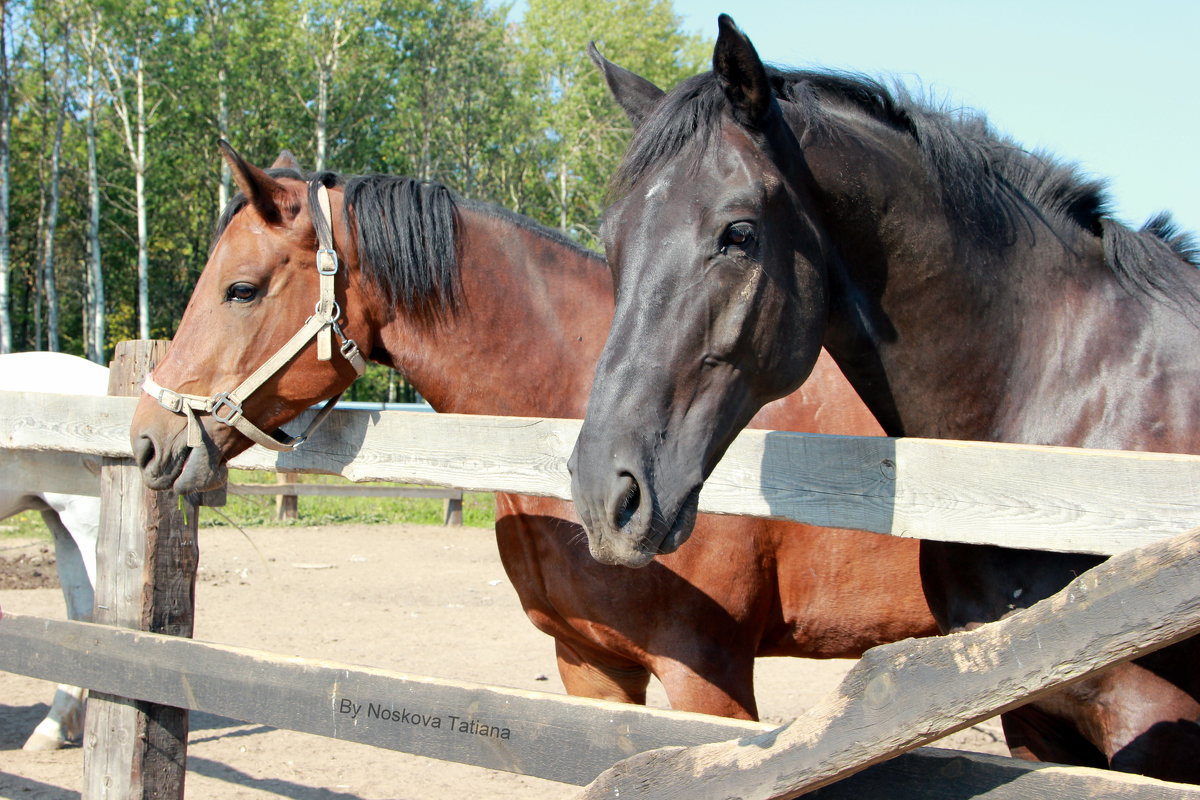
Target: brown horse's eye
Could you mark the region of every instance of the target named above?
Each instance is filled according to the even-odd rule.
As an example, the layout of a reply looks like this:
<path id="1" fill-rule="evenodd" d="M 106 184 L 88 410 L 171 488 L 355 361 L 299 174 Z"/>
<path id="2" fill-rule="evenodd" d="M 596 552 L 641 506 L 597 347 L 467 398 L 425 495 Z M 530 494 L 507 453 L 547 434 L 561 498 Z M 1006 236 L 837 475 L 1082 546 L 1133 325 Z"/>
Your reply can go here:
<path id="1" fill-rule="evenodd" d="M 731 246 L 743 249 L 747 249 L 753 241 L 755 234 L 755 229 L 753 224 L 748 222 L 738 222 L 730 225 L 726 230 L 723 243 L 721 248 L 725 249 Z"/>
<path id="2" fill-rule="evenodd" d="M 247 303 L 253 301 L 257 296 L 258 292 L 257 287 L 248 283 L 240 282 L 232 285 L 227 289 L 226 300 L 238 303 Z"/>

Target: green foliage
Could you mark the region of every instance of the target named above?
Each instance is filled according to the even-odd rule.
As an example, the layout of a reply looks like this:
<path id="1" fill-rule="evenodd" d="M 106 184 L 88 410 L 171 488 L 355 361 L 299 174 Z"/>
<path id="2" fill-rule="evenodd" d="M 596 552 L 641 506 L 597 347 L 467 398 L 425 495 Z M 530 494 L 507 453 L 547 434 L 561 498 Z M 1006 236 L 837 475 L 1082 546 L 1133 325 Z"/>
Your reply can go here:
<path id="1" fill-rule="evenodd" d="M 510 4 L 488 0 L 37 0 L 6 2 L 12 129 L 10 148 L 10 313 L 17 350 L 44 348 L 46 309 L 37 274 L 55 108 L 56 75 L 66 69 L 69 107 L 63 149 L 55 266 L 63 350 L 82 354 L 88 205 L 86 128 L 88 64 L 100 70 L 96 149 L 101 191 L 100 249 L 105 281 L 107 347 L 137 335 L 137 233 L 135 171 L 120 108 L 136 109 L 135 68 L 145 70 L 146 182 L 151 336 L 170 338 L 205 260 L 226 181 L 215 143 L 224 134 L 250 161 L 266 166 L 286 147 L 311 169 L 324 142 L 326 168 L 345 173 L 390 172 L 443 182 L 471 197 L 497 203 L 566 231 L 592 246 L 606 186 L 631 131 L 584 50 L 590 38 L 611 58 L 667 87 L 702 67 L 703 42 L 682 32 L 669 0 L 531 0 L 522 20 L 510 22 Z M 402 384 L 372 375 L 352 391 L 356 399 L 379 399 Z M 85 34 L 94 28 L 98 45 L 89 48 Z"/>
<path id="2" fill-rule="evenodd" d="M 596 223 L 601 212 L 607 180 L 617 166 L 630 132 L 626 118 L 611 100 L 603 79 L 583 49 L 590 38 L 607 57 L 667 88 L 698 71 L 696 37 L 683 34 L 669 0 L 530 0 L 523 27 L 518 32 L 525 83 L 543 136 L 550 203 L 558 218 L 548 221 L 590 245 L 596 242 Z"/>

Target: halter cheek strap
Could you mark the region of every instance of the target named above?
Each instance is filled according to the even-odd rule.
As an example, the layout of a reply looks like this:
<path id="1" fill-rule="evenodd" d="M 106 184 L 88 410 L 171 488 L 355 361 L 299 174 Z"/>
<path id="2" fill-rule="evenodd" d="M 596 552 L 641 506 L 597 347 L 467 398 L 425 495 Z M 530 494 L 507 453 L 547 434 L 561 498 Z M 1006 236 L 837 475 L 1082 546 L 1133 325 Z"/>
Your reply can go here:
<path id="1" fill-rule="evenodd" d="M 312 214 L 319 246 L 316 256 L 316 266 L 319 277 L 319 299 L 313 313 L 290 340 L 232 391 L 220 392 L 209 397 L 182 393 L 163 387 L 148 374 L 142 385 L 143 390 L 167 410 L 187 417 L 187 445 L 194 448 L 202 445 L 202 430 L 197 414 L 209 414 L 216 420 L 234 428 L 259 445 L 281 452 L 291 451 L 305 441 L 327 416 L 342 394 L 337 394 L 324 404 L 302 434 L 293 438 L 279 431 L 268 434 L 244 417 L 242 406 L 251 395 L 292 360 L 315 336 L 318 361 L 330 361 L 333 356 L 332 338 L 335 333 L 340 341 L 339 352 L 361 377 L 365 369 L 365 361 L 354 341 L 346 336 L 338 323 L 342 312 L 335 298 L 335 281 L 340 265 L 332 240 L 328 191 L 323 184 L 318 187 L 319 209 L 314 209 Z"/>

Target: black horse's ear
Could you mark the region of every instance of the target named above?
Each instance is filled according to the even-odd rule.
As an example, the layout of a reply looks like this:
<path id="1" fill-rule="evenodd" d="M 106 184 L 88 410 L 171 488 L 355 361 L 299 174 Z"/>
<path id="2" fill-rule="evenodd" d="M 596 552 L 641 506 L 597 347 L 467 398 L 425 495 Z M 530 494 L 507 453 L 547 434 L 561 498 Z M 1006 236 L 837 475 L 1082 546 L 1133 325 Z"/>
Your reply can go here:
<path id="1" fill-rule="evenodd" d="M 218 143 L 223 156 L 229 165 L 235 181 L 250 203 L 267 222 L 274 224 L 281 222 L 283 217 L 278 201 L 286 192 L 285 187 L 262 170 L 245 161 L 228 142 L 222 139 Z"/>
<path id="2" fill-rule="evenodd" d="M 722 14 L 718 18 L 719 34 L 713 56 L 713 70 L 734 110 L 735 118 L 743 124 L 755 128 L 761 128 L 768 119 L 776 104 L 765 68 L 751 42 L 728 15 Z"/>
<path id="3" fill-rule="evenodd" d="M 595 46 L 594 42 L 588 42 L 587 51 L 591 59 L 601 72 L 615 100 L 625 112 L 635 128 L 649 115 L 665 93 L 664 91 L 645 78 L 615 64 L 604 57 Z"/>
<path id="4" fill-rule="evenodd" d="M 282 149 L 271 168 L 288 169 L 298 172 L 303 171 L 295 155 L 289 149 Z"/>

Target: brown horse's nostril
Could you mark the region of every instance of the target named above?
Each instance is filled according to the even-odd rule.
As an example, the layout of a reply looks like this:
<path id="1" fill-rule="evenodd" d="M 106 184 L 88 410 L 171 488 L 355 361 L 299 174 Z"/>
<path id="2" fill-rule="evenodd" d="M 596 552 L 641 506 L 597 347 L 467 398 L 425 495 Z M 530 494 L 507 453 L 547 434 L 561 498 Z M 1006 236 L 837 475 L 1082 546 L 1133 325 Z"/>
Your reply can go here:
<path id="1" fill-rule="evenodd" d="M 152 439 L 147 435 L 144 434 L 137 437 L 133 445 L 135 463 L 144 471 L 148 465 L 154 460 L 156 453 L 156 448 Z"/>
<path id="2" fill-rule="evenodd" d="M 619 475 L 616 488 L 619 495 L 619 499 L 614 510 L 613 520 L 617 530 L 624 530 L 636 514 L 640 505 L 640 487 L 635 478 L 629 472 L 623 472 Z"/>

